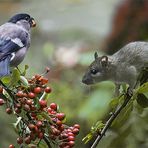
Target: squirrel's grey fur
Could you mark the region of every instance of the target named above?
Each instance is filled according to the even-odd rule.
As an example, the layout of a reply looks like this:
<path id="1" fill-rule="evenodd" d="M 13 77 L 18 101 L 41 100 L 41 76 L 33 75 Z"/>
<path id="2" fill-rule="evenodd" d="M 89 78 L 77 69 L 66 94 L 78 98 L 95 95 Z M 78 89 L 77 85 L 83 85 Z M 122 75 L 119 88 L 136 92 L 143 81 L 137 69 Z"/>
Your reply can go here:
<path id="1" fill-rule="evenodd" d="M 129 84 L 130 87 L 133 88 L 139 75 L 141 71 L 144 67 L 148 67 L 148 42 L 142 42 L 138 41 L 136 42 L 132 42 L 126 45 L 114 54 L 111 56 L 106 56 L 98 57 L 96 52 L 95 54 L 95 59 L 91 64 L 83 77 L 82 82 L 88 85 L 107 80 L 111 80 L 112 81 L 116 83 L 114 84 L 120 84 L 124 83 Z"/>

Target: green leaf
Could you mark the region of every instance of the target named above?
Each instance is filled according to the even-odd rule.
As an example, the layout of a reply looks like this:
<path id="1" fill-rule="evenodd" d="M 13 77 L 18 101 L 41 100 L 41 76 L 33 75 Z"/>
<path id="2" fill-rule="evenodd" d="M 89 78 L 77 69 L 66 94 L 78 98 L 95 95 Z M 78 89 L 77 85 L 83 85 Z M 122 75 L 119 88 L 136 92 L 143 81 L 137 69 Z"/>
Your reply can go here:
<path id="1" fill-rule="evenodd" d="M 28 65 L 25 65 L 24 71 L 22 73 L 23 76 L 25 76 L 27 71 L 29 67 Z"/>
<path id="2" fill-rule="evenodd" d="M 14 68 L 12 71 L 12 73 L 10 85 L 12 86 L 16 84 L 17 84 L 20 79 L 20 73 L 17 68 Z"/>
<path id="3" fill-rule="evenodd" d="M 87 136 L 83 138 L 82 141 L 84 141 L 85 144 L 91 140 L 95 134 L 99 132 L 99 131 L 106 125 L 101 122 L 103 121 L 98 121 L 95 125 L 91 127 L 90 133 L 86 135 Z"/>
<path id="4" fill-rule="evenodd" d="M 103 125 L 102 121 L 99 121 L 95 124 L 96 125 L 91 128 L 91 133 L 93 133 L 93 134 L 98 132 L 98 131 L 104 127 L 104 123 Z"/>
<path id="5" fill-rule="evenodd" d="M 4 84 L 10 84 L 11 80 L 11 76 L 6 76 L 1 79 Z"/>
<path id="6" fill-rule="evenodd" d="M 127 89 L 127 85 L 125 84 L 123 84 L 121 85 L 124 93 L 125 93 Z"/>
<path id="7" fill-rule="evenodd" d="M 115 120 L 113 121 L 112 126 L 117 127 L 122 127 L 120 126 L 124 125 L 125 122 L 129 119 L 131 111 L 133 110 L 133 101 L 132 100 L 126 105 L 128 106 L 125 106 Z"/>
<path id="8" fill-rule="evenodd" d="M 137 91 L 138 94 L 139 92 L 139 94 L 148 92 L 148 82 L 147 82 L 142 85 L 141 86 Z"/>
<path id="9" fill-rule="evenodd" d="M 136 106 L 137 112 L 140 114 L 142 114 L 144 110 L 143 106 L 142 108 L 137 102 Z"/>
<path id="10" fill-rule="evenodd" d="M 35 108 L 36 106 L 39 110 L 40 107 L 39 100 L 40 99 L 36 98 L 35 97 L 34 102 Z"/>
<path id="11" fill-rule="evenodd" d="M 143 94 L 138 94 L 137 97 L 137 102 L 140 106 L 144 108 L 148 107 L 148 98 Z"/>
<path id="12" fill-rule="evenodd" d="M 85 144 L 89 142 L 93 137 L 92 133 L 90 133 L 86 135 L 87 136 L 83 138 L 82 141 L 84 141 Z"/>
<path id="13" fill-rule="evenodd" d="M 28 81 L 24 76 L 20 76 L 20 81 L 22 82 L 23 86 L 27 88 L 29 86 Z"/>
<path id="14" fill-rule="evenodd" d="M 118 97 L 113 99 L 112 99 L 109 104 L 112 109 L 113 107 L 113 109 L 117 106 L 119 102 L 119 98 Z"/>

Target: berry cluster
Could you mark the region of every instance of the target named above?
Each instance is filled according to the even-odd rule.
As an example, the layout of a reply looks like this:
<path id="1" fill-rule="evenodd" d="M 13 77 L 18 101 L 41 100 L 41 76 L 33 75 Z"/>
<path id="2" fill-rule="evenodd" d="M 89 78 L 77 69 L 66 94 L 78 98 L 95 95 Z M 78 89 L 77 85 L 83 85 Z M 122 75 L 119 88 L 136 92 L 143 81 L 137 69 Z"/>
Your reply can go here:
<path id="1" fill-rule="evenodd" d="M 26 146 L 30 144 L 31 144 L 31 148 L 37 148 L 40 144 L 42 142 L 47 145 L 57 145 L 57 147 L 64 148 L 72 148 L 75 144 L 75 138 L 76 136 L 79 132 L 80 126 L 77 124 L 73 125 L 75 126 L 70 127 L 65 124 L 65 114 L 59 111 L 59 106 L 55 103 L 51 103 L 48 107 L 47 102 L 47 100 L 52 90 L 51 87 L 47 86 L 48 81 L 49 80 L 44 77 L 40 75 L 35 75 L 30 79 L 26 79 L 28 83 L 27 87 L 23 85 L 23 84 L 20 80 L 17 85 L 11 89 L 9 89 L 4 85 L 0 87 L 0 93 L 2 97 L 0 99 L 0 105 L 5 105 L 6 107 L 6 113 L 10 114 L 14 113 L 17 117 L 18 121 L 16 122 L 15 127 L 17 129 L 19 136 L 17 139 L 17 144 L 20 146 Z M 15 146 L 11 144 L 8 148 L 15 148 Z"/>

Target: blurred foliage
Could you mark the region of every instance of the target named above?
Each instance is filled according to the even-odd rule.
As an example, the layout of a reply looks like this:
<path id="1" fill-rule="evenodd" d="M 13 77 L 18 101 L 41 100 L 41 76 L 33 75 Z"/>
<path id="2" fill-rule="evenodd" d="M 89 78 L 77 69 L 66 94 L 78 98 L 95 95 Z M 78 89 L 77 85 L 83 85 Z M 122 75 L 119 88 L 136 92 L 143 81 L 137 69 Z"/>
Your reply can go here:
<path id="1" fill-rule="evenodd" d="M 110 54 L 111 54 L 118 50 L 129 42 L 141 40 L 140 41 L 148 40 L 148 1 L 146 0 L 122 0 L 116 11 L 113 21 L 112 29 L 110 33 L 107 37 L 106 42 L 106 46 L 105 44 L 104 50 Z"/>

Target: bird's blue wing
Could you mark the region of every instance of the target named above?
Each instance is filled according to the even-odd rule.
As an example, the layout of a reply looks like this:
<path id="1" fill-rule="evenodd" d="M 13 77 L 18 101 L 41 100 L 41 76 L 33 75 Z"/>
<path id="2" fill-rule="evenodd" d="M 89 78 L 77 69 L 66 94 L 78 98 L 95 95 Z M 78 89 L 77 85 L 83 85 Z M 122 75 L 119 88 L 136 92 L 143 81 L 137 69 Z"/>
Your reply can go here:
<path id="1" fill-rule="evenodd" d="M 13 53 L 26 46 L 26 39 L 24 38 L 20 38 L 8 39 L 4 39 L 0 38 L 0 61 L 1 61 L 7 57 L 7 56 L 12 54 Z"/>

